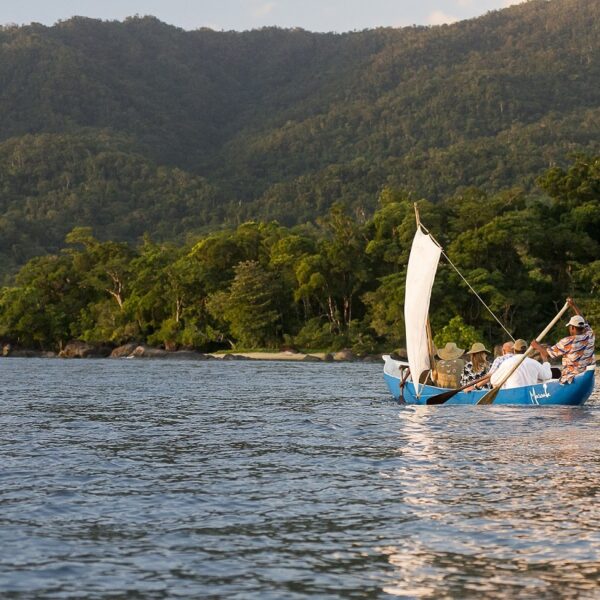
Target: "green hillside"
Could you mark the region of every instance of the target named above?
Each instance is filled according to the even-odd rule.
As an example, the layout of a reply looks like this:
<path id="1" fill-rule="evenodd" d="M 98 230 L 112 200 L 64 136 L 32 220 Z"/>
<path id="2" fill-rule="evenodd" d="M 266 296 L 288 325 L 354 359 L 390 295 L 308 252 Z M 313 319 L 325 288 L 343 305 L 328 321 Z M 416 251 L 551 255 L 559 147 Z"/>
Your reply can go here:
<path id="1" fill-rule="evenodd" d="M 0 277 L 38 253 L 55 252 L 73 226 L 91 226 L 98 239 L 137 241 L 145 231 L 158 240 L 179 239 L 250 219 L 276 219 L 285 225 L 314 220 L 339 200 L 360 214 L 372 215 L 381 189 L 388 186 L 437 203 L 472 185 L 491 193 L 517 185 L 532 191 L 536 177 L 554 164 L 565 165 L 574 151 L 595 155 L 600 149 L 600 4 L 595 0 L 535 0 L 451 26 L 369 30 L 344 34 L 323 34 L 273 28 L 244 32 L 184 31 L 148 17 L 108 23 L 79 17 L 53 26 L 3 27 L 0 36 Z"/>

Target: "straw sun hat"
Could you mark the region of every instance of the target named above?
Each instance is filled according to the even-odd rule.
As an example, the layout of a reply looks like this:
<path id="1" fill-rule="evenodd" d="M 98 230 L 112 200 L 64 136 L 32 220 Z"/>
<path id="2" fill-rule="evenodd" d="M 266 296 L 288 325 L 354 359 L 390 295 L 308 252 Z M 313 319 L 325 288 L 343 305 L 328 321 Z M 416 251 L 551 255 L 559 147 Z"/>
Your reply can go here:
<path id="1" fill-rule="evenodd" d="M 515 351 L 519 352 L 527 349 L 528 345 L 526 341 L 522 339 L 516 339 L 513 346 L 514 351 Z"/>
<path id="2" fill-rule="evenodd" d="M 468 354 L 475 354 L 481 352 L 485 352 L 489 354 L 491 352 L 490 351 L 486 349 L 484 345 L 481 343 L 477 342 L 473 344 L 471 348 L 467 353 Z"/>
<path id="3" fill-rule="evenodd" d="M 457 347 L 457 345 L 453 342 L 447 342 L 444 348 L 438 349 L 437 353 L 439 357 L 443 360 L 453 360 L 458 358 L 464 354 L 464 350 Z"/>

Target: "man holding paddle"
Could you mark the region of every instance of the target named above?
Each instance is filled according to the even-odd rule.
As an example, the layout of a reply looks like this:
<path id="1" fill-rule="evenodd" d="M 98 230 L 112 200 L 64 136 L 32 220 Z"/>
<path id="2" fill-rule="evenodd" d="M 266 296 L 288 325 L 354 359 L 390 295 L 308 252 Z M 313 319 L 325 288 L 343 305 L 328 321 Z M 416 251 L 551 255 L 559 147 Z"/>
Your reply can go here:
<path id="1" fill-rule="evenodd" d="M 503 362 L 501 366 L 491 375 L 491 382 L 493 386 L 501 385 L 506 389 L 531 385 L 551 379 L 552 375 L 550 364 L 546 361 L 541 364 L 537 361 L 528 357 L 523 358 L 518 355 L 523 355 L 528 348 L 528 344 L 525 340 L 519 339 L 514 342 L 513 348 L 514 356 Z M 502 384 L 503 379 L 510 373 L 511 373 L 507 380 Z M 519 365 L 515 370 L 514 366 L 520 361 Z"/>
<path id="2" fill-rule="evenodd" d="M 542 346 L 536 341 L 532 342 L 532 347 L 541 354 L 542 360 L 547 361 L 549 357 L 554 358 L 561 356 L 563 368 L 560 382 L 564 384 L 571 383 L 576 375 L 585 371 L 588 366 L 595 363 L 595 336 L 593 330 L 586 322 L 572 298 L 567 298 L 567 304 L 576 313 L 567 324 L 569 335 L 563 338 L 553 346 L 547 349 Z"/>

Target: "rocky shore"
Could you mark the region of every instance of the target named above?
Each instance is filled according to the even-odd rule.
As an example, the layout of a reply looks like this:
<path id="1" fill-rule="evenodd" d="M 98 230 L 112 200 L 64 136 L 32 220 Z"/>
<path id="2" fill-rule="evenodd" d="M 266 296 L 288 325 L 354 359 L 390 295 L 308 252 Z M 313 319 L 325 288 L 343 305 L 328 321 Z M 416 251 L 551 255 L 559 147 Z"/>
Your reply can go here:
<path id="1" fill-rule="evenodd" d="M 199 360 L 252 360 L 275 361 L 330 362 L 378 362 L 382 360 L 380 354 L 358 356 L 348 349 L 330 353 L 317 352 L 313 353 L 303 353 L 293 350 L 284 350 L 277 352 L 243 352 L 237 353 L 225 352 L 203 353 L 192 350 L 177 350 L 169 351 L 159 348 L 131 343 L 114 348 L 107 346 L 90 344 L 79 341 L 71 341 L 58 353 L 15 348 L 8 344 L 2 345 L 2 357 L 31 358 L 53 358 L 76 359 L 106 358 L 117 359 L 160 359 Z"/>

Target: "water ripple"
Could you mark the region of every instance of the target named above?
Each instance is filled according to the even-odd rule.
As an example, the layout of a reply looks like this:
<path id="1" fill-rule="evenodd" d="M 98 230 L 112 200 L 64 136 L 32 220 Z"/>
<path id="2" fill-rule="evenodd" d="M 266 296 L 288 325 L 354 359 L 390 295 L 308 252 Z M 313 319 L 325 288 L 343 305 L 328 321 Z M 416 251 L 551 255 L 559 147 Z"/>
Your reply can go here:
<path id="1" fill-rule="evenodd" d="M 131 361 L 68 361 L 3 359 L 0 363 L 0 456 L 3 467 L 0 472 L 0 594 L 13 598 L 171 598 L 175 597 L 232 598 L 595 598 L 600 582 L 600 534 L 598 428 L 600 421 L 600 391 L 582 408 L 440 407 L 401 407 L 387 398 L 379 365 L 357 364 Z"/>

